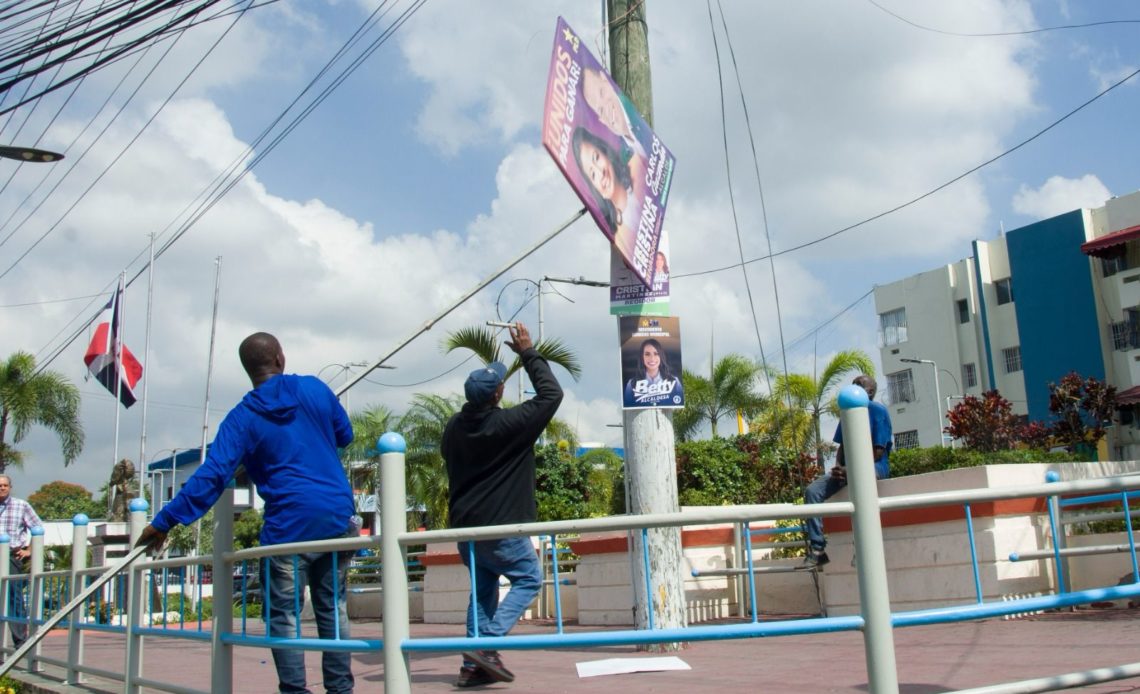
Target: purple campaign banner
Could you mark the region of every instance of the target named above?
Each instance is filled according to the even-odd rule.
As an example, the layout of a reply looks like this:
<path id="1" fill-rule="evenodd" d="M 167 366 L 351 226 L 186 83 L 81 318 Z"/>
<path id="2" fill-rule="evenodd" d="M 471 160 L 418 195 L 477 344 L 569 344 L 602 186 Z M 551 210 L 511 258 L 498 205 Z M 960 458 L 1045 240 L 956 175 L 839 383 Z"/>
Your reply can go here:
<path id="1" fill-rule="evenodd" d="M 544 111 L 543 144 L 604 233 L 640 281 L 652 289 L 654 268 L 675 161 L 673 156 L 562 17 L 558 18 Z"/>

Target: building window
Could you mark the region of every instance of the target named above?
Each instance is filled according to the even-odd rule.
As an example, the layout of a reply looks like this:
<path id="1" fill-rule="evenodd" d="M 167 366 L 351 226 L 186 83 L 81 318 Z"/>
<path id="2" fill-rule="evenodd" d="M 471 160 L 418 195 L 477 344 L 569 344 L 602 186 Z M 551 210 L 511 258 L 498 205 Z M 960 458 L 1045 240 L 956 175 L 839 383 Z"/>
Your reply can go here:
<path id="1" fill-rule="evenodd" d="M 905 307 L 880 314 L 880 338 L 883 346 L 896 345 L 907 341 L 907 324 Z"/>
<path id="2" fill-rule="evenodd" d="M 997 304 L 1001 305 L 1013 302 L 1014 301 L 1010 277 L 994 281 L 994 286 L 997 298 Z"/>
<path id="3" fill-rule="evenodd" d="M 1005 373 L 1021 372 L 1022 368 L 1022 360 L 1020 350 L 1020 345 L 1008 348 L 1002 349 L 1002 353 L 1005 369 Z"/>
<path id="4" fill-rule="evenodd" d="M 888 387 L 888 393 L 892 403 L 896 403 L 911 402 L 915 401 L 914 388 L 912 374 L 910 368 L 905 370 L 887 375 Z"/>
<path id="5" fill-rule="evenodd" d="M 958 320 L 960 324 L 964 324 L 970 322 L 970 317 L 968 301 L 967 299 L 961 299 L 956 302 Z"/>
<path id="6" fill-rule="evenodd" d="M 973 363 L 968 363 L 961 366 L 963 386 L 966 389 L 977 387 L 978 383 L 976 365 Z"/>
<path id="7" fill-rule="evenodd" d="M 1110 257 L 1104 257 L 1100 258 L 1103 276 L 1107 278 L 1119 272 L 1129 269 L 1128 257 L 1126 253 L 1121 253 Z"/>
<path id="8" fill-rule="evenodd" d="M 894 449 L 915 449 L 919 447 L 918 430 L 911 430 L 894 434 Z"/>

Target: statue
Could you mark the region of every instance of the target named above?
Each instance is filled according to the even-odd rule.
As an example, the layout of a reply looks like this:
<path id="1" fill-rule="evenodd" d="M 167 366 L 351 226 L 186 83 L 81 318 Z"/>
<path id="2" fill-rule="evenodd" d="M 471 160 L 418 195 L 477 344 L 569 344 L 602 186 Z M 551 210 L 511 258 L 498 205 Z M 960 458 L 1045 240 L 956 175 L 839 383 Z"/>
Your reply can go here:
<path id="1" fill-rule="evenodd" d="M 129 504 L 131 500 L 137 497 L 137 485 L 135 481 L 135 467 L 129 459 L 123 458 L 115 465 L 110 479 L 108 493 L 110 507 L 108 521 L 129 521 Z"/>

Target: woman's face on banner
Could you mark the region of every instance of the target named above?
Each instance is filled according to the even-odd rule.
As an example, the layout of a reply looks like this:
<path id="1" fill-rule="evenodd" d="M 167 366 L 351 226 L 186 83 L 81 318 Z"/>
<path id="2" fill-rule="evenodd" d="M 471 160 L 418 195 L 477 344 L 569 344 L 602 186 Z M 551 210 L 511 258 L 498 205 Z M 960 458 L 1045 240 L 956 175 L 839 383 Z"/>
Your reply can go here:
<path id="1" fill-rule="evenodd" d="M 655 377 L 658 372 L 660 364 L 660 356 L 656 347 L 652 344 L 648 344 L 643 347 L 643 362 L 647 376 L 651 377 Z"/>
<path id="2" fill-rule="evenodd" d="M 596 114 L 602 123 L 614 133 L 623 136 L 630 135 L 621 100 L 617 93 L 605 77 L 595 70 L 587 69 L 583 73 L 582 83 L 583 95 L 587 104 Z"/>
<path id="3" fill-rule="evenodd" d="M 614 189 L 614 174 L 612 163 L 603 151 L 589 142 L 583 141 L 580 147 L 581 159 L 584 175 L 602 197 L 612 200 Z"/>

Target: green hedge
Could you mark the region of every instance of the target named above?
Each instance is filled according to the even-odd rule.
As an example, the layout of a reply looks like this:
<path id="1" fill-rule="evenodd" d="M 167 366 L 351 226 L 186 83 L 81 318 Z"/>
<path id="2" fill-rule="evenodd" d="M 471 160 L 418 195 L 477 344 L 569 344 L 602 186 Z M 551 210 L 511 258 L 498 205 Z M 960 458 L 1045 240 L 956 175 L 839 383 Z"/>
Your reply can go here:
<path id="1" fill-rule="evenodd" d="M 681 505 L 737 505 L 767 503 L 795 503 L 801 501 L 804 487 L 822 473 L 823 469 L 810 456 L 777 448 L 750 435 L 677 443 L 676 457 L 679 500 Z M 898 477 L 988 464 L 1069 462 L 1083 459 L 1066 452 L 1046 452 L 1035 450 L 1015 450 L 987 453 L 958 449 L 934 447 L 893 451 L 890 455 L 891 477 Z"/>
<path id="2" fill-rule="evenodd" d="M 677 444 L 677 474 L 680 505 L 735 505 L 765 503 L 791 503 L 801 498 L 804 486 L 820 473 L 819 467 L 807 456 L 791 453 L 765 444 L 754 436 L 746 435 L 728 438 L 686 442 Z"/>
<path id="3" fill-rule="evenodd" d="M 984 453 L 958 448 L 931 447 L 925 448 L 896 450 L 890 453 L 891 477 L 899 477 L 960 468 L 972 467 L 993 464 L 1047 463 L 1071 462 L 1077 459 L 1074 455 L 1066 452 L 1047 452 L 1038 450 L 1022 449 Z"/>

